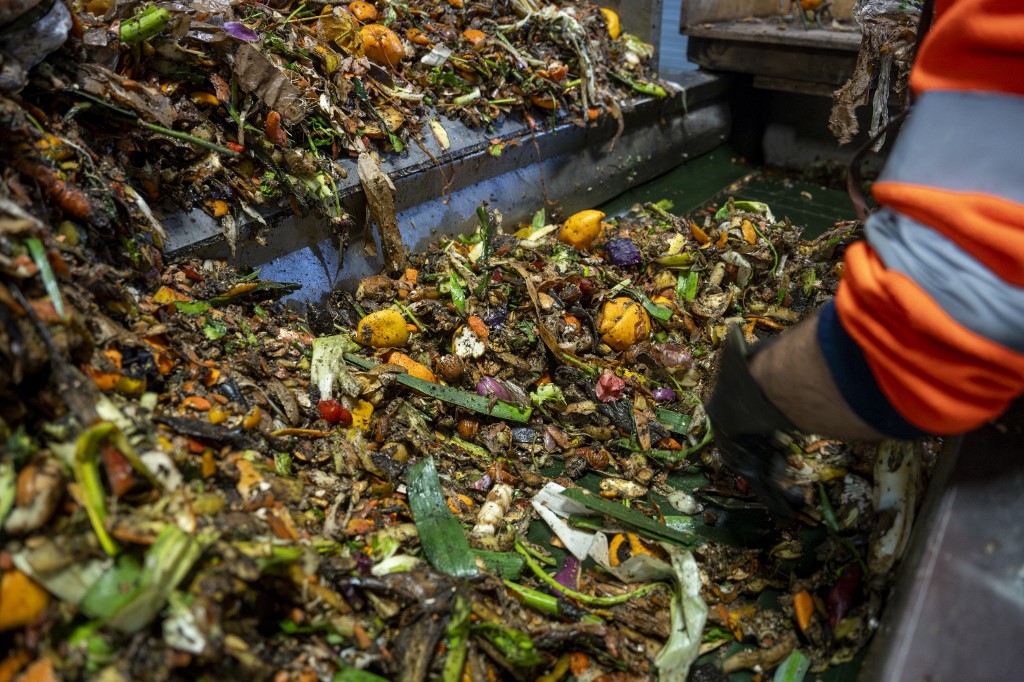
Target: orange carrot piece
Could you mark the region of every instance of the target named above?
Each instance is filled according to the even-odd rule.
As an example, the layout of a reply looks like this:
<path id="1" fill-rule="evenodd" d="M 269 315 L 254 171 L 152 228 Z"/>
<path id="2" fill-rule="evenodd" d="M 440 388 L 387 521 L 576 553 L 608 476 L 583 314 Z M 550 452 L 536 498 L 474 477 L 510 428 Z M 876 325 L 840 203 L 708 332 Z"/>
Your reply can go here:
<path id="1" fill-rule="evenodd" d="M 691 232 L 694 238 L 699 244 L 704 245 L 710 243 L 711 239 L 704 230 L 695 223 L 691 223 L 690 228 L 691 228 Z"/>
<path id="2" fill-rule="evenodd" d="M 211 402 L 206 398 L 194 395 L 189 395 L 182 402 L 182 408 L 190 408 L 202 411 L 208 411 L 211 407 Z"/>
<path id="3" fill-rule="evenodd" d="M 802 590 L 793 596 L 793 602 L 797 623 L 801 631 L 806 631 L 809 625 L 814 609 L 814 603 L 813 598 L 807 590 Z"/>

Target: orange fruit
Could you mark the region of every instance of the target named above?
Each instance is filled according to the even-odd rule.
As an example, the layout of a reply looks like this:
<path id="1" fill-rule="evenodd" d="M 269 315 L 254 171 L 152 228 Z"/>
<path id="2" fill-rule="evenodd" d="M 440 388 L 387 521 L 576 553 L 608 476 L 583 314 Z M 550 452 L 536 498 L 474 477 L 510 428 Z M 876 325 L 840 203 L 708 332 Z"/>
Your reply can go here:
<path id="1" fill-rule="evenodd" d="M 593 242 L 602 232 L 602 219 L 606 216 L 603 212 L 591 209 L 574 213 L 565 221 L 557 236 L 560 241 L 580 250 L 589 249 Z"/>
<path id="2" fill-rule="evenodd" d="M 406 30 L 406 38 L 412 42 L 421 45 L 426 45 L 430 44 L 430 40 L 428 36 L 421 31 L 421 29 L 413 27 Z"/>
<path id="3" fill-rule="evenodd" d="M 377 10 L 373 4 L 361 0 L 357 0 L 348 4 L 348 8 L 358 21 L 365 23 L 368 22 L 375 22 L 378 18 L 378 14 Z"/>
<path id="4" fill-rule="evenodd" d="M 396 66 L 405 56 L 404 48 L 398 36 L 389 28 L 380 24 L 366 24 L 360 30 L 365 55 L 372 61 L 383 66 Z"/>
<path id="5" fill-rule="evenodd" d="M 598 330 L 602 335 L 602 340 L 614 350 L 623 351 L 638 342 L 646 340 L 650 334 L 651 326 L 650 317 L 641 304 L 628 297 L 619 297 L 606 302 L 597 321 Z"/>

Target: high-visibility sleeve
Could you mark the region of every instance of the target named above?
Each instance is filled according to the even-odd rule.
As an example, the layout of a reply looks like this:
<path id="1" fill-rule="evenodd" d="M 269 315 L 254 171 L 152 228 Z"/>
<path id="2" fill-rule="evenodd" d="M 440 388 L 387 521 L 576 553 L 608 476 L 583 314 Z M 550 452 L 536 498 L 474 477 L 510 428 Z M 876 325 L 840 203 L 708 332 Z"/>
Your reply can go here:
<path id="1" fill-rule="evenodd" d="M 1024 34 L 1024 17 L 1020 0 L 937 0 L 936 5 L 936 21 L 922 45 L 911 74 L 910 83 L 913 90 L 918 93 L 937 90 L 991 92 L 1024 95 L 1024 70 L 1021 63 L 1021 41 Z"/>
<path id="2" fill-rule="evenodd" d="M 926 38 L 910 79 L 919 97 L 872 192 L 881 207 L 866 223 L 867 241 L 849 248 L 831 322 L 840 328 L 819 330 L 819 342 L 837 384 L 859 416 L 883 433 L 954 433 L 971 429 L 998 415 L 1024 391 L 1024 153 L 1024 21 L 1024 2 L 1004 0 L 957 0 L 939 3 L 935 26 Z M 850 367 L 866 368 L 868 376 L 855 376 Z"/>

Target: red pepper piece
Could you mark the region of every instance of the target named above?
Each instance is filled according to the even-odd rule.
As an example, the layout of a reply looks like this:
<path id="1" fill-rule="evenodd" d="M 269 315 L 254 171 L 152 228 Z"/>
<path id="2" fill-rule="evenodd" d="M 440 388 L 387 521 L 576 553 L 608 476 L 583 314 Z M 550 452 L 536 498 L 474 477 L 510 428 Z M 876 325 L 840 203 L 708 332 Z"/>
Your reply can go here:
<path id="1" fill-rule="evenodd" d="M 839 621 L 848 613 L 853 602 L 860 580 L 860 568 L 855 562 L 845 569 L 829 592 L 827 600 L 830 627 L 834 628 Z"/>
<path id="2" fill-rule="evenodd" d="M 352 414 L 336 400 L 321 400 L 317 406 L 321 416 L 324 420 L 331 424 L 336 424 L 340 423 L 345 426 L 351 425 L 352 421 Z"/>

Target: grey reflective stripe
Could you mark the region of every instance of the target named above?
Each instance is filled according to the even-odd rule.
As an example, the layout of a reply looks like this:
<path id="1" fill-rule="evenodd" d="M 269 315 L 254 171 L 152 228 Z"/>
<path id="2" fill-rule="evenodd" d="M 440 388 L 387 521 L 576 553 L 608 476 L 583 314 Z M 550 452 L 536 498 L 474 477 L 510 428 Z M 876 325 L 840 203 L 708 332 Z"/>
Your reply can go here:
<path id="1" fill-rule="evenodd" d="M 1024 289 L 1007 283 L 944 236 L 923 224 L 889 209 L 882 209 L 873 214 L 866 223 L 867 238 L 887 268 L 901 273 L 912 279 L 948 314 L 965 328 L 1017 352 L 1024 352 Z"/>
<path id="2" fill-rule="evenodd" d="M 882 173 L 880 180 L 904 182 L 963 192 L 979 192 L 1002 197 L 1024 205 L 1024 96 L 946 91 L 930 91 L 923 94 L 915 104 Z"/>

